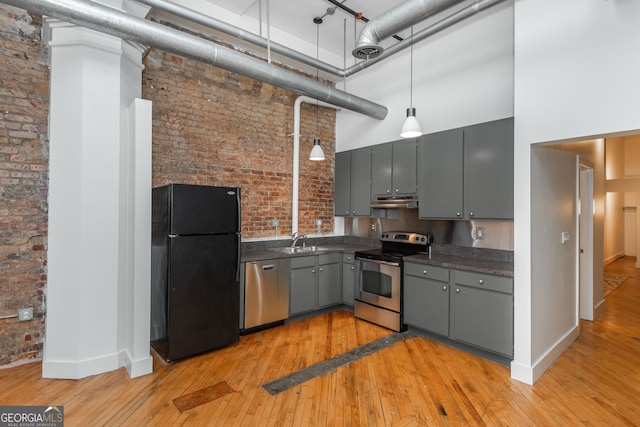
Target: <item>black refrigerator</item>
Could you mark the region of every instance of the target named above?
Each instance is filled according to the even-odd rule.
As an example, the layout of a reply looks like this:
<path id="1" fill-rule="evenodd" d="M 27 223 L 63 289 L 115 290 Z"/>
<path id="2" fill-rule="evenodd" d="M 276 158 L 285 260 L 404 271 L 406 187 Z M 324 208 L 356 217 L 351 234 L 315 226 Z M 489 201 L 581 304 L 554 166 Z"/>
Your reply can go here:
<path id="1" fill-rule="evenodd" d="M 173 361 L 228 345 L 239 341 L 239 313 L 240 235 L 241 216 L 240 203 L 240 188 L 203 186 L 180 184 L 172 184 L 152 189 L 152 232 L 151 345 L 165 361 Z"/>

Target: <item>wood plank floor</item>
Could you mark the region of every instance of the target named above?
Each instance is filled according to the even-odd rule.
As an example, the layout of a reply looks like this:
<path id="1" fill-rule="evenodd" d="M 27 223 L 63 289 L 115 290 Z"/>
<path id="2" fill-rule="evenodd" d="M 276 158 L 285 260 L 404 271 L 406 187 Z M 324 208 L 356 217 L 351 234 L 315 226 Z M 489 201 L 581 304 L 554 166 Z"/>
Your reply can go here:
<path id="1" fill-rule="evenodd" d="M 77 381 L 42 379 L 40 362 L 0 371 L 0 405 L 64 405 L 66 426 L 126 425 L 253 426 L 369 426 L 506 425 L 513 426 L 640 425 L 640 273 L 634 268 L 635 258 L 625 258 L 607 266 L 606 270 L 633 276 L 606 297 L 606 312 L 595 322 L 581 322 L 581 336 L 533 387 L 510 379 L 508 368 L 419 337 L 411 338 L 273 396 L 261 388 L 263 384 L 390 334 L 387 330 L 357 319 L 347 312 L 335 312 L 242 337 L 238 345 L 169 365 L 156 358 L 153 374 L 132 380 L 121 370 Z"/>

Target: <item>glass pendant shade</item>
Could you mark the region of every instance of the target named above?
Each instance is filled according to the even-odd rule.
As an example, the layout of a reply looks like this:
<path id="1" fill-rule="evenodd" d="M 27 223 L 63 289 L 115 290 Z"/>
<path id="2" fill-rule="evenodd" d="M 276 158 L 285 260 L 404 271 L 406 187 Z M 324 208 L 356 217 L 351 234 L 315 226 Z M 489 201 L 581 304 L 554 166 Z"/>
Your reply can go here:
<path id="1" fill-rule="evenodd" d="M 315 137 L 314 141 L 314 145 L 310 153 L 309 159 L 314 161 L 318 161 L 325 160 L 325 156 L 323 151 L 320 145 L 320 139 Z"/>
<path id="2" fill-rule="evenodd" d="M 416 112 L 416 108 L 407 108 L 407 116 L 402 126 L 400 136 L 403 138 L 413 138 L 418 137 L 422 135 L 422 131 L 420 125 L 415 116 Z"/>

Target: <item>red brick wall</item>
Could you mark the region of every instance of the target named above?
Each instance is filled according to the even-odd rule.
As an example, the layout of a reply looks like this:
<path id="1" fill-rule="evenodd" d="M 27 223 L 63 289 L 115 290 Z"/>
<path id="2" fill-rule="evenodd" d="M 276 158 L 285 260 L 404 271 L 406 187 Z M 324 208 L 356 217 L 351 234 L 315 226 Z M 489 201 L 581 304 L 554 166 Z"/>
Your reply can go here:
<path id="1" fill-rule="evenodd" d="M 152 49 L 145 58 L 145 70 L 143 76 L 143 98 L 153 101 L 153 186 L 159 186 L 170 182 L 241 187 L 243 219 L 242 229 L 243 237 L 273 237 L 276 231 L 271 225 L 272 218 L 280 220 L 279 235 L 291 234 L 291 206 L 293 138 L 293 107 L 297 94 L 205 64 Z M 322 162 L 314 162 L 307 159 L 316 135 L 316 105 L 302 103 L 300 157 L 299 228 L 300 233 L 315 233 L 314 219 L 322 219 L 322 233 L 333 231 L 334 156 L 335 148 L 335 113 L 333 109 L 321 108 L 318 123 L 321 141 L 327 160 Z"/>
<path id="2" fill-rule="evenodd" d="M 48 161 L 47 121 L 49 102 L 48 70 L 46 66 L 46 49 L 41 40 L 41 17 L 30 15 L 23 11 L 0 3 L 0 251 L 0 317 L 16 314 L 19 308 L 33 307 L 34 320 L 19 323 L 16 318 L 0 319 L 0 365 L 11 365 L 42 358 L 42 349 L 44 333 L 44 291 L 46 280 Z"/>

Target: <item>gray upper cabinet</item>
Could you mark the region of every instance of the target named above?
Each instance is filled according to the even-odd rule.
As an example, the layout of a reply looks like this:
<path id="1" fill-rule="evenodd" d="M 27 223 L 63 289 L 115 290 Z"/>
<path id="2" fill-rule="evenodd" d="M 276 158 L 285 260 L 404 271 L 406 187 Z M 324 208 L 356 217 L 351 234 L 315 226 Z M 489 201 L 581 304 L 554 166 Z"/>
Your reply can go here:
<path id="1" fill-rule="evenodd" d="M 371 151 L 370 146 L 358 149 L 336 153 L 335 168 L 335 190 L 334 207 L 336 216 L 370 216 L 371 212 Z"/>
<path id="2" fill-rule="evenodd" d="M 472 126 L 465 129 L 465 199 L 466 213 L 470 219 L 476 218 L 495 219 L 513 219 L 513 206 L 514 148 L 513 144 L 514 136 L 513 119 L 510 118 Z"/>
<path id="3" fill-rule="evenodd" d="M 513 118 L 500 120 L 422 136 L 418 145 L 419 183 L 419 217 L 424 218 L 461 219 L 513 219 Z"/>
<path id="4" fill-rule="evenodd" d="M 462 218 L 464 213 L 463 206 L 463 185 L 464 133 L 461 128 L 422 136 L 418 145 L 419 179 L 418 193 L 419 197 L 419 216 L 425 218 Z"/>
<path id="5" fill-rule="evenodd" d="M 372 194 L 379 196 L 388 196 L 412 194 L 416 194 L 417 180 L 417 163 L 416 159 L 417 139 L 404 139 L 388 143 L 373 146 L 371 162 L 372 166 Z"/>

